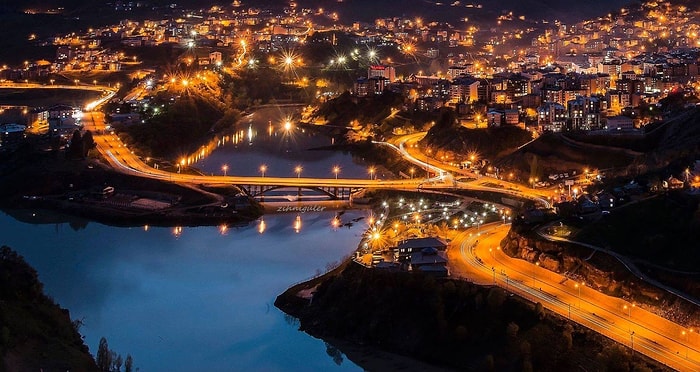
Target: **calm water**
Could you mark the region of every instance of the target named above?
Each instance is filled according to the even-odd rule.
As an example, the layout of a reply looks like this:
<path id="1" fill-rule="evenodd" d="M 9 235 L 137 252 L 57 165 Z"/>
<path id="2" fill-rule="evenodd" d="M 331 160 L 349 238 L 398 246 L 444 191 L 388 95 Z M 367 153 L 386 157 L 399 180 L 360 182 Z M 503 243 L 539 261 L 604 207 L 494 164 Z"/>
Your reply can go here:
<path id="1" fill-rule="evenodd" d="M 265 166 L 265 176 L 288 177 L 297 176 L 296 167 L 302 166 L 301 177 L 335 177 L 334 167 L 338 166 L 340 170 L 338 174 L 339 178 L 369 178 L 368 168 L 371 164 L 366 164 L 360 159 L 353 159 L 351 154 L 337 151 L 311 150 L 332 145 L 332 139 L 324 135 L 313 134 L 296 126 L 299 108 L 274 108 L 259 109 L 253 115 L 243 118 L 239 124 L 239 131 L 230 137 L 220 138 L 209 146 L 188 157 L 193 166 L 208 174 L 222 174 L 224 165 L 227 166 L 227 175 L 261 176 L 261 166 Z M 284 125 L 289 121 L 289 126 Z"/>
<path id="2" fill-rule="evenodd" d="M 360 370 L 347 359 L 337 366 L 326 352 L 324 343 L 297 330 L 273 304 L 275 297 L 292 284 L 305 279 L 355 250 L 365 225 L 360 222 L 351 227 L 333 230 L 330 225 L 334 212 L 300 214 L 301 230 L 295 231 L 296 215 L 265 215 L 265 232 L 259 233 L 259 222 L 243 228 L 230 229 L 223 234 L 218 228 L 184 228 L 178 237 L 172 228 L 117 228 L 91 223 L 77 232 L 67 224 L 34 225 L 20 222 L 5 214 L 0 214 L 0 243 L 15 248 L 36 269 L 48 295 L 70 310 L 72 319 L 84 319 L 83 333 L 92 353 L 96 353 L 99 337 L 106 337 L 111 348 L 124 356 L 130 352 L 141 371 L 267 371 Z M 344 223 L 366 212 L 352 211 L 341 217 Z"/>

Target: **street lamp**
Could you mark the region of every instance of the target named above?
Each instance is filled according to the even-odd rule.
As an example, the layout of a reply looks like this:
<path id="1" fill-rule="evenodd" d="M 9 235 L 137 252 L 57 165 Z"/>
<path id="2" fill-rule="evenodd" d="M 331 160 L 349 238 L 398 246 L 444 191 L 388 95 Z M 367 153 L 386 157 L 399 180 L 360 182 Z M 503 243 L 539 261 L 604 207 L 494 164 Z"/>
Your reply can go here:
<path id="1" fill-rule="evenodd" d="M 340 167 L 336 165 L 336 166 L 333 167 L 333 173 L 335 174 L 335 178 L 336 180 L 338 179 L 338 175 L 340 171 Z"/>
<path id="2" fill-rule="evenodd" d="M 532 273 L 533 279 L 533 288 L 536 287 L 536 269 L 533 269 Z M 539 267 L 541 263 L 537 262 L 536 261 L 535 266 Z"/>
<path id="3" fill-rule="evenodd" d="M 300 178 L 300 175 L 303 169 L 300 165 L 299 165 L 295 167 L 295 171 L 297 175 L 298 178 Z"/>
<path id="4" fill-rule="evenodd" d="M 260 171 L 263 178 L 265 177 L 265 173 L 267 169 L 267 166 L 265 165 L 261 165 L 260 167 Z"/>
<path id="5" fill-rule="evenodd" d="M 629 306 L 625 304 L 623 307 L 624 309 L 628 311 L 628 320 L 630 323 L 630 332 L 631 330 L 631 309 L 637 305 L 633 304 L 630 306 Z"/>
<path id="6" fill-rule="evenodd" d="M 181 173 L 181 169 L 185 164 L 185 159 L 183 158 L 178 164 L 178 173 Z"/>
<path id="7" fill-rule="evenodd" d="M 429 159 L 431 152 L 432 154 L 432 149 L 429 148 L 427 149 L 426 162 L 427 177 L 429 180 L 430 176 L 430 170 Z"/>
<path id="8" fill-rule="evenodd" d="M 580 310 L 581 300 L 581 287 L 585 284 L 583 283 L 582 282 L 580 286 L 578 283 L 575 283 L 575 288 L 578 289 L 578 306 Z"/>
<path id="9" fill-rule="evenodd" d="M 415 171 L 415 170 L 412 166 L 409 170 L 409 172 L 411 175 L 411 179 L 413 179 Z"/>
<path id="10" fill-rule="evenodd" d="M 688 341 L 689 332 L 687 332 L 684 330 L 681 332 L 684 337 L 685 335 L 686 341 L 686 360 L 688 357 L 688 348 L 689 350 Z M 691 331 L 692 333 L 692 330 Z"/>
<path id="11" fill-rule="evenodd" d="M 375 174 L 375 169 L 374 167 L 370 167 L 368 170 L 370 176 L 370 180 L 374 179 L 373 178 L 374 172 Z"/>
<path id="12" fill-rule="evenodd" d="M 225 163 L 222 167 L 222 169 L 225 177 L 227 174 L 228 167 Z"/>

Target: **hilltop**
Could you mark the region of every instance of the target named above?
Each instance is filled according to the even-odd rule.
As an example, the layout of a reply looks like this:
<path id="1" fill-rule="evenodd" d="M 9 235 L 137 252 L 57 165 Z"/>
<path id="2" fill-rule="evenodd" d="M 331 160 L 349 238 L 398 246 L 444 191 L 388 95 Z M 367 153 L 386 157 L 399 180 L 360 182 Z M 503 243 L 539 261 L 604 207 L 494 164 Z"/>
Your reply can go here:
<path id="1" fill-rule="evenodd" d="M 26 263 L 22 257 L 8 247 L 2 246 L 0 251 L 0 323 L 2 325 L 0 337 L 0 370 L 17 371 L 67 371 L 98 371 L 97 366 L 78 332 L 80 322 L 71 320 L 68 310 L 61 308 L 43 293 L 43 287 L 35 270 Z"/>

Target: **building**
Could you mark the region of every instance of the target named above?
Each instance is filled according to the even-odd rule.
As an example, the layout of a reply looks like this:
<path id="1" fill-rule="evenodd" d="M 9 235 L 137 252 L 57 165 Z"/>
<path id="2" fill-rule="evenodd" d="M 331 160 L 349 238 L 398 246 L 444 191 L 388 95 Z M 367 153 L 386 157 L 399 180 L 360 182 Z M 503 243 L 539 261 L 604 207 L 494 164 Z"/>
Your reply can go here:
<path id="1" fill-rule="evenodd" d="M 393 83 L 396 79 L 395 69 L 391 66 L 377 65 L 373 65 L 368 68 L 368 79 L 375 78 L 383 78 L 387 79 L 389 83 Z"/>
<path id="2" fill-rule="evenodd" d="M 606 126 L 608 130 L 630 130 L 634 128 L 632 118 L 624 116 L 616 116 L 607 118 L 607 126 Z"/>
<path id="3" fill-rule="evenodd" d="M 424 238 L 417 238 L 405 240 L 398 245 L 394 250 L 395 257 L 400 261 L 408 261 L 413 253 L 417 253 L 427 248 L 432 248 L 439 252 L 444 252 L 447 248 L 447 243 L 442 239 L 435 237 L 428 237 Z"/>
<path id="4" fill-rule="evenodd" d="M 417 272 L 421 272 L 432 275 L 441 277 L 448 276 L 446 252 L 444 251 L 439 251 L 435 248 L 424 248 L 419 251 L 412 253 L 408 263 L 410 271 Z"/>
<path id="5" fill-rule="evenodd" d="M 357 79 L 353 87 L 353 92 L 356 96 L 361 97 L 365 97 L 369 95 L 377 95 L 382 94 L 384 90 L 389 83 L 388 79 L 382 77 L 378 77 L 366 78 L 362 77 L 362 78 Z"/>
<path id="6" fill-rule="evenodd" d="M 26 126 L 17 124 L 11 124 L 4 124 L 0 125 L 0 150 L 5 150 L 13 148 L 23 141 L 25 134 Z"/>
<path id="7" fill-rule="evenodd" d="M 570 123 L 571 130 L 588 130 L 597 129 L 600 127 L 601 115 L 601 109 L 600 100 L 595 97 L 579 96 L 567 102 L 567 113 Z"/>
<path id="8" fill-rule="evenodd" d="M 561 104 L 554 102 L 546 102 L 538 107 L 537 110 L 538 126 L 544 131 L 551 131 L 558 132 L 565 128 L 566 122 L 566 109 Z"/>
<path id="9" fill-rule="evenodd" d="M 454 79 L 450 87 L 450 102 L 454 104 L 466 102 L 469 103 L 478 101 L 478 89 L 480 84 L 478 80 L 471 78 L 461 77 L 463 78 Z"/>

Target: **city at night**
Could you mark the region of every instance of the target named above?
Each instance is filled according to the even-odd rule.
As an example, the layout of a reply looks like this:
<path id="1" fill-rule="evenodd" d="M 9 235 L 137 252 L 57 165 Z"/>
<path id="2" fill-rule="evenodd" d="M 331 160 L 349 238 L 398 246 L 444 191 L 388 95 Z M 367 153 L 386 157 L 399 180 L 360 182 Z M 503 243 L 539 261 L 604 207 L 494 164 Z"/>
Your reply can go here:
<path id="1" fill-rule="evenodd" d="M 583 2 L 536 0 L 453 1 L 311 0 L 164 1 L 6 0 L 0 4 L 0 217 L 0 371 L 143 371 L 700 371 L 700 4 L 693 0 L 591 0 Z"/>

